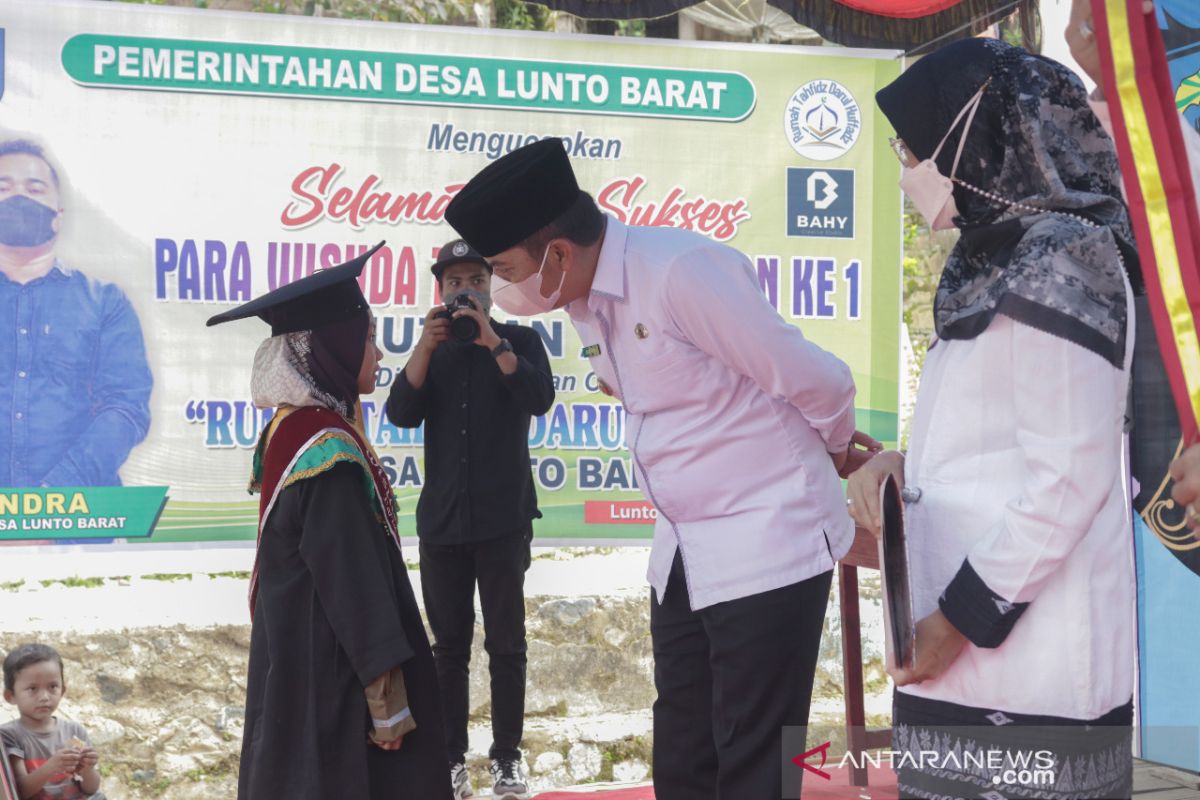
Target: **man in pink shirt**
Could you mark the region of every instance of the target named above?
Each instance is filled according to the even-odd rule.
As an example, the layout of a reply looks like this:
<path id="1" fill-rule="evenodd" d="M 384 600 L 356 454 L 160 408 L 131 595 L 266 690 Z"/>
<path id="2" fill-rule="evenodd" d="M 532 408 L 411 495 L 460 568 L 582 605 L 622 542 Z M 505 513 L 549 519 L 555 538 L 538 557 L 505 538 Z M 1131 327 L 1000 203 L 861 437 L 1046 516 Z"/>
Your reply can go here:
<path id="1" fill-rule="evenodd" d="M 523 147 L 489 165 L 467 184 L 446 210 L 446 219 L 493 266 L 493 302 L 511 315 L 530 316 L 565 307 L 603 389 L 621 400 L 628 417 L 627 440 L 643 490 L 659 512 L 650 557 L 651 623 L 658 697 L 654 707 L 654 775 L 657 800 L 768 800 L 798 796 L 801 769 L 785 769 L 792 754 L 783 752 L 784 727 L 805 725 L 833 566 L 848 551 L 854 534 L 839 479 L 867 456 L 852 440 L 873 448 L 878 444 L 855 431 L 854 386 L 850 371 L 839 359 L 811 343 L 768 303 L 747 256 L 690 231 L 627 226 L 603 214 L 577 183 L 561 142 L 552 138 Z"/>

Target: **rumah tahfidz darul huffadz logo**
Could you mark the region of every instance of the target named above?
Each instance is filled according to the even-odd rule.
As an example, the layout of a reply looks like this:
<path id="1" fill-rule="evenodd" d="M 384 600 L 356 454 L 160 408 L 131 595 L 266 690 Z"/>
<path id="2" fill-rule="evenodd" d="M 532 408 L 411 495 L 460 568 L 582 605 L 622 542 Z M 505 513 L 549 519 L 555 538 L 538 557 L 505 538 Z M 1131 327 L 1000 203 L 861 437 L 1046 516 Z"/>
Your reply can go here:
<path id="1" fill-rule="evenodd" d="M 793 149 L 802 156 L 817 161 L 828 161 L 838 158 L 850 150 L 857 141 L 861 128 L 861 116 L 857 101 L 845 87 L 835 81 L 818 78 L 797 89 L 786 104 L 784 119 L 785 132 Z"/>

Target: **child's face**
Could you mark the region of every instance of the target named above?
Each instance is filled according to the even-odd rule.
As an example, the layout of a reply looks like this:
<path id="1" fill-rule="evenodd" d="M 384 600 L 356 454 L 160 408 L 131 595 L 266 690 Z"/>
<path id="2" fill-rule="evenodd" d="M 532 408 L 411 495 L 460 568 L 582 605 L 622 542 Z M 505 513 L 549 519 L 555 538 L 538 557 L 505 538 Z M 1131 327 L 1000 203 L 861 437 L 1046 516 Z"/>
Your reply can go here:
<path id="1" fill-rule="evenodd" d="M 26 667 L 16 674 L 12 691 L 5 691 L 4 696 L 7 701 L 16 705 L 22 717 L 32 721 L 45 722 L 53 715 L 65 693 L 65 685 L 60 667 L 56 661 L 42 661 Z"/>

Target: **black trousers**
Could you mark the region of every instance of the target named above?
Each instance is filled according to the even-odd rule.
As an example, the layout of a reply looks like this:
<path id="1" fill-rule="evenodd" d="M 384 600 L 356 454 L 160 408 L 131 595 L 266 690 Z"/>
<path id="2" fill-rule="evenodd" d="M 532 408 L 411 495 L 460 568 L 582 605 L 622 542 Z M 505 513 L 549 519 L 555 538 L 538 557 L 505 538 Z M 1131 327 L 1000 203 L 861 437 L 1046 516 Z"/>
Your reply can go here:
<path id="1" fill-rule="evenodd" d="M 832 571 L 789 586 L 691 611 L 682 559 L 677 552 L 662 604 L 651 594 L 651 626 L 658 696 L 654 706 L 654 787 L 657 800 L 776 800 L 799 797 L 802 769 L 786 770 L 785 759 L 800 753 L 783 754 L 783 727 L 806 725 Z"/>
<path id="2" fill-rule="evenodd" d="M 419 543 L 422 594 L 433 639 L 433 650 L 439 680 L 449 763 L 463 762 L 468 747 L 469 667 L 475 620 L 474 599 L 478 584 L 485 636 L 484 646 L 489 658 L 493 741 L 490 758 L 519 759 L 525 705 L 527 650 L 525 623 L 524 580 L 531 558 L 532 526 L 517 533 L 473 544 L 442 545 Z"/>

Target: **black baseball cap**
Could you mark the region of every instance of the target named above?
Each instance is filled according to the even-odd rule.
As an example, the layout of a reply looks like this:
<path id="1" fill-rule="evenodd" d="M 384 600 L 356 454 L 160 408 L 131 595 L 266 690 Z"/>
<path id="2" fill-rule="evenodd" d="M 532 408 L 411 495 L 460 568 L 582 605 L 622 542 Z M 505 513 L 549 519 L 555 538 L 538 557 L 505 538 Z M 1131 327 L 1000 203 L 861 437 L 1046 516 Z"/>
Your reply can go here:
<path id="1" fill-rule="evenodd" d="M 444 245 L 439 249 L 436 262 L 432 265 L 431 270 L 434 275 L 440 282 L 442 274 L 447 267 L 460 263 L 478 263 L 487 268 L 488 272 L 492 273 L 492 266 L 480 253 L 473 248 L 463 239 L 456 239 Z"/>

